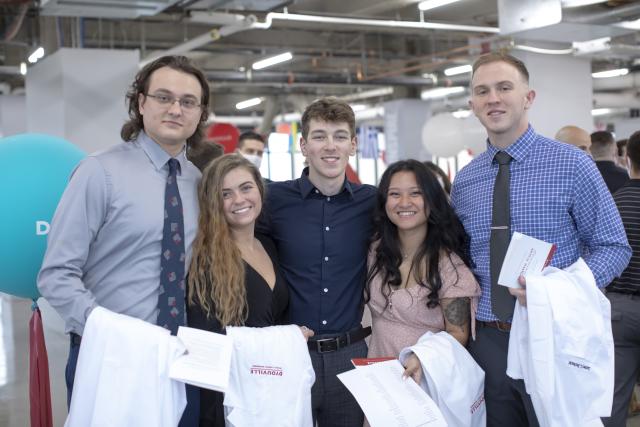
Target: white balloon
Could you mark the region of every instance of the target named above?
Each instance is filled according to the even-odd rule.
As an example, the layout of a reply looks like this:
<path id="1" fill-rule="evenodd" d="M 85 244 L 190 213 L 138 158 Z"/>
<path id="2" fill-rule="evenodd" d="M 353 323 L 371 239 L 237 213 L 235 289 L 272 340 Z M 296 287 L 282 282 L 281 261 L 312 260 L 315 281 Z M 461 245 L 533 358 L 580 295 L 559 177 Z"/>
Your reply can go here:
<path id="1" fill-rule="evenodd" d="M 422 144 L 432 155 L 440 157 L 450 157 L 455 156 L 461 151 L 469 148 L 474 156 L 486 150 L 486 131 L 474 115 L 466 118 L 456 118 L 450 113 L 440 113 L 431 117 L 424 125 L 422 129 Z"/>

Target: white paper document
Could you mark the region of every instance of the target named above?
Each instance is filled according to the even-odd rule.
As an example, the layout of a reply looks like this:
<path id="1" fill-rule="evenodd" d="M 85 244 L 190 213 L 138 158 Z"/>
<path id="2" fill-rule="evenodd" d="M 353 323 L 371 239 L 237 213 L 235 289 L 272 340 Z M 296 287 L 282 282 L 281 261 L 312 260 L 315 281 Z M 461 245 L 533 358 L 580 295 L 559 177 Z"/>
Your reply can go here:
<path id="1" fill-rule="evenodd" d="M 518 232 L 514 232 L 507 250 L 503 264 L 498 279 L 498 284 L 513 288 L 518 288 L 522 287 L 518 283 L 518 277 L 539 273 L 550 263 L 556 249 L 556 245 L 534 238 Z"/>
<path id="2" fill-rule="evenodd" d="M 366 416 L 371 427 L 446 427 L 447 425 L 440 411 L 433 400 L 410 378 L 402 379 L 404 369 L 398 360 L 392 360 L 359 367 L 338 375 L 338 377 L 354 396 Z"/>
<path id="3" fill-rule="evenodd" d="M 217 391 L 225 392 L 228 385 L 233 344 L 231 337 L 203 330 L 180 326 L 177 335 L 187 349 L 187 353 L 176 360 L 171 366 L 169 376 L 173 379 L 193 385 Z"/>

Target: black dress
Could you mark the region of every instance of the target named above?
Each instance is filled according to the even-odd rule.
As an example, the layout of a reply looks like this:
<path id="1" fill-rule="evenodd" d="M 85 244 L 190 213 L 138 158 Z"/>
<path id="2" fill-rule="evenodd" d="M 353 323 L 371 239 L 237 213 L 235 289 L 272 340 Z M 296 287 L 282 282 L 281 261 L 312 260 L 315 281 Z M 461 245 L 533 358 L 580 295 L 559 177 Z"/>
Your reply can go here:
<path id="1" fill-rule="evenodd" d="M 256 238 L 261 242 L 272 262 L 276 277 L 275 285 L 272 290 L 262 276 L 248 264 L 244 261 L 245 271 L 245 280 L 248 310 L 248 316 L 244 326 L 253 327 L 264 327 L 286 323 L 285 315 L 289 298 L 287 286 L 279 270 L 277 259 L 277 251 L 274 244 L 268 237 L 256 234 Z M 200 389 L 200 427 L 225 427 L 223 403 L 224 397 L 222 393 L 206 389 Z M 225 333 L 215 315 L 208 317 L 201 307 L 187 304 L 187 322 L 188 326 L 218 333 Z"/>

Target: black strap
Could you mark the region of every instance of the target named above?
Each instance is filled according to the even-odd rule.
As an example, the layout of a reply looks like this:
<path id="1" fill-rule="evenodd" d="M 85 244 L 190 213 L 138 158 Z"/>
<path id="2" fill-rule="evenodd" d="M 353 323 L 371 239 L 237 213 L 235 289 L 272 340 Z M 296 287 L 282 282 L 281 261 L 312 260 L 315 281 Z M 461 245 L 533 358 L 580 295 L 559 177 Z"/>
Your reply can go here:
<path id="1" fill-rule="evenodd" d="M 333 352 L 362 340 L 371 334 L 371 326 L 363 328 L 360 328 L 335 337 L 320 339 L 310 339 L 308 342 L 308 346 L 309 350 L 321 353 Z"/>

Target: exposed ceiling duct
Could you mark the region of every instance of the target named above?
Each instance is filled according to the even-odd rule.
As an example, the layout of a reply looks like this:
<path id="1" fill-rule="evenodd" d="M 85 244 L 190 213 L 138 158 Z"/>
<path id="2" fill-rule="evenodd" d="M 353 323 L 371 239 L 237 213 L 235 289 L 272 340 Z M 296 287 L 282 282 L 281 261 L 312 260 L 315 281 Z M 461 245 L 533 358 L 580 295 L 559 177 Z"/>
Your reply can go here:
<path id="1" fill-rule="evenodd" d="M 41 16 L 69 16 L 103 18 L 134 19 L 143 16 L 151 16 L 156 15 L 181 0 L 146 0 L 142 1 L 132 0 L 41 0 L 40 9 Z"/>

